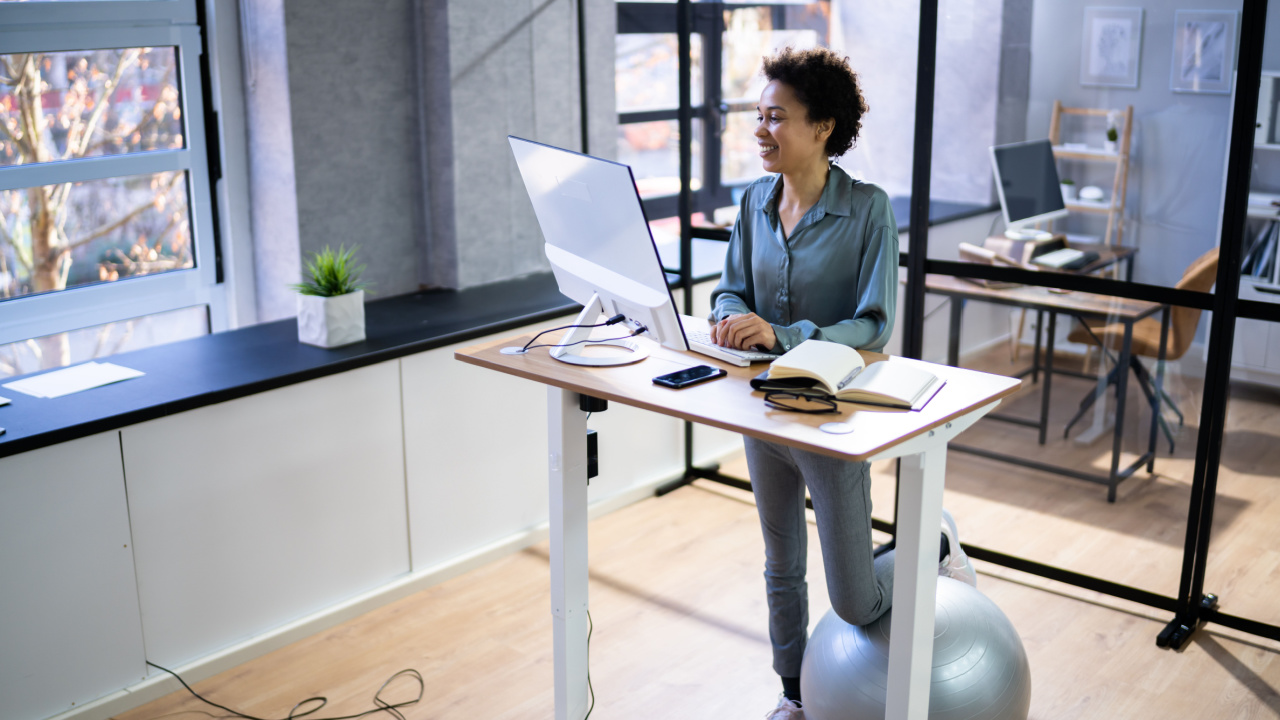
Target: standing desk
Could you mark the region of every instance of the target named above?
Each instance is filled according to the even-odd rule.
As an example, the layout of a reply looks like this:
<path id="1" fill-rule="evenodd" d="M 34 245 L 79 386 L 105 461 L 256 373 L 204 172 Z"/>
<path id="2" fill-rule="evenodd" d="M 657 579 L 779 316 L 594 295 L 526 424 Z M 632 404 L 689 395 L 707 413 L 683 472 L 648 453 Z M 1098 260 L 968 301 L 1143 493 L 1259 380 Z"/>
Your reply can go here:
<path id="1" fill-rule="evenodd" d="M 1160 409 L 1160 397 L 1170 318 L 1168 307 L 1158 303 L 1080 292 L 1057 293 L 1043 287 L 1021 286 L 1010 288 L 984 287 L 957 277 L 930 274 L 926 276 L 926 292 L 952 297 L 948 346 L 948 365 L 958 365 L 961 318 L 965 300 L 975 300 L 1033 310 L 1049 316 L 1043 367 L 1040 363 L 1040 330 L 1038 326 L 1032 370 L 1033 376 L 1043 369 L 1044 375 L 1039 420 L 1035 421 L 999 416 L 994 418 L 1039 428 L 1039 444 L 1045 444 L 1052 382 L 1057 313 L 1064 313 L 1081 318 L 1100 317 L 1124 324 L 1125 330 L 1117 361 L 1117 400 L 1110 471 L 1105 476 L 966 446 L 956 446 L 956 450 L 1104 485 L 1108 488 L 1108 502 L 1115 502 L 1117 485 L 1145 463 L 1149 472 L 1153 469 Z M 1156 386 L 1150 394 L 1152 416 L 1148 448 L 1138 459 L 1124 468 L 1119 467 L 1123 435 L 1133 324 L 1156 313 L 1162 312 L 1162 329 L 1156 376 Z"/>
<path id="2" fill-rule="evenodd" d="M 897 720 L 924 720 L 928 711 L 937 571 L 937 536 L 940 525 L 947 443 L 1019 387 L 1021 380 L 874 353 L 861 353 L 868 362 L 884 361 L 922 364 L 948 382 L 922 410 L 916 412 L 843 404 L 840 414 L 808 415 L 768 409 L 748 381 L 761 369 L 729 366 L 705 356 L 655 346 L 649 359 L 626 366 L 595 368 L 568 365 L 550 358 L 545 348 L 522 355 L 503 355 L 500 348 L 525 345 L 532 334 L 467 347 L 454 354 L 461 361 L 548 385 L 551 600 L 553 624 L 555 720 L 581 720 L 587 711 L 587 659 L 588 609 L 586 413 L 579 408 L 580 393 L 844 459 L 857 461 L 902 458 L 887 696 L 887 717 Z M 727 377 L 678 390 L 653 385 L 652 377 L 698 364 L 716 364 L 730 372 Z M 839 436 L 821 431 L 819 425 L 833 421 L 848 422 L 854 430 Z"/>

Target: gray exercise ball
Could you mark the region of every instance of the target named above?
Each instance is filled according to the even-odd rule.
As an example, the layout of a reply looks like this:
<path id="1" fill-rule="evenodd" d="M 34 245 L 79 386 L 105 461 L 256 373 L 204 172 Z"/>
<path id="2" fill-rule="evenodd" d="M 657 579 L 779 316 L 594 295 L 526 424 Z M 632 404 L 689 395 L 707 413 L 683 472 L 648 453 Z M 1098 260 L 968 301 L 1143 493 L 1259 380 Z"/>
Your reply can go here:
<path id="1" fill-rule="evenodd" d="M 947 577 L 938 578 L 931 688 L 928 717 L 932 720 L 1027 720 L 1031 694 L 1031 681 L 1027 656 L 1017 633 L 1003 612 L 980 591 L 963 582 Z M 886 693 L 891 611 L 866 626 L 850 626 L 831 610 L 821 619 L 808 642 L 802 661 L 801 692 L 806 720 L 867 720 L 884 718 Z"/>

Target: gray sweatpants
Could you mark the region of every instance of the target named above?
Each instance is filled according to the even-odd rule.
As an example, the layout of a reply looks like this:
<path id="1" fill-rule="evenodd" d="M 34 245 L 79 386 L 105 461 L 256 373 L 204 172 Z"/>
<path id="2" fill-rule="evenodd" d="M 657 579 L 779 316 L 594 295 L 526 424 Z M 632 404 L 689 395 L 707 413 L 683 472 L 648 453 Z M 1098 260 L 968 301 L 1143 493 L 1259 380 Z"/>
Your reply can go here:
<path id="1" fill-rule="evenodd" d="M 781 677 L 799 677 L 809 621 L 806 575 L 807 531 L 805 512 L 805 487 L 813 500 L 830 601 L 835 612 L 848 623 L 862 626 L 875 620 L 890 608 L 892 599 L 893 553 L 873 559 L 869 464 L 848 462 L 744 436 L 748 466 L 765 542 L 765 574 L 774 669 Z"/>

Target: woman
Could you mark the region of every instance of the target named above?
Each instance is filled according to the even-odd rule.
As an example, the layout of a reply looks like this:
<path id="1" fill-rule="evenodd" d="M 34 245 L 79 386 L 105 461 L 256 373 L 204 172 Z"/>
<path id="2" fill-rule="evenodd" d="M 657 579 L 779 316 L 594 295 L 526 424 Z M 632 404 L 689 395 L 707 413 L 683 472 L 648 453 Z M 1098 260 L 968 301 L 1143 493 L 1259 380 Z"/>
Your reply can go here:
<path id="1" fill-rule="evenodd" d="M 879 352 L 888 341 L 895 318 L 899 236 L 887 194 L 877 185 L 856 181 L 828 159 L 843 155 L 856 141 L 867 106 L 847 60 L 824 48 L 801 51 L 787 49 L 764 61 L 765 86 L 757 108 L 756 136 L 767 175 L 746 187 L 727 253 L 724 273 L 712 296 L 712 340 L 723 346 L 741 349 L 757 347 L 782 354 L 810 337 Z M 766 579 L 774 669 L 782 678 L 783 696 L 768 717 L 777 720 L 801 720 L 799 679 L 808 626 L 805 499 L 806 485 L 812 497 L 832 606 L 840 617 L 855 626 L 870 623 L 889 609 L 892 597 L 892 553 L 873 559 L 869 464 L 847 462 L 747 437 L 743 440 L 766 546 Z"/>

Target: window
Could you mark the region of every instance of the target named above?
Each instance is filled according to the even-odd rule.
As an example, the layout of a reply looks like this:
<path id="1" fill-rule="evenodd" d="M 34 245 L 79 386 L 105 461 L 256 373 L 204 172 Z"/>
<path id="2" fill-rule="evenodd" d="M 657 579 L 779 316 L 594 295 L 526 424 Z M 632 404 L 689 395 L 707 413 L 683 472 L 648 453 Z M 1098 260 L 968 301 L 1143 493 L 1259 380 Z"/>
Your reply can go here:
<path id="1" fill-rule="evenodd" d="M 764 84 L 759 74 L 761 57 L 788 45 L 798 48 L 829 44 L 830 6 L 829 2 L 732 4 L 699 1 L 693 5 L 693 35 L 691 39 L 693 127 L 692 178 L 694 222 L 707 222 L 717 209 L 736 205 L 737 191 L 762 173 L 755 145 L 751 138 L 756 103 Z M 618 160 L 632 166 L 650 220 L 676 216 L 679 173 L 677 18 L 675 3 L 619 2 L 615 92 L 619 114 Z"/>
<path id="2" fill-rule="evenodd" d="M 194 0 L 134 2 L 0 2 L 0 128 L 0 345 L 40 337 L 39 367 L 22 364 L 17 373 L 66 364 L 72 355 L 68 331 L 188 308 L 209 308 L 219 301 L 201 71 L 201 37 Z"/>

